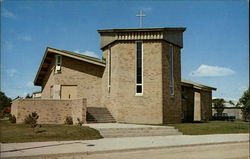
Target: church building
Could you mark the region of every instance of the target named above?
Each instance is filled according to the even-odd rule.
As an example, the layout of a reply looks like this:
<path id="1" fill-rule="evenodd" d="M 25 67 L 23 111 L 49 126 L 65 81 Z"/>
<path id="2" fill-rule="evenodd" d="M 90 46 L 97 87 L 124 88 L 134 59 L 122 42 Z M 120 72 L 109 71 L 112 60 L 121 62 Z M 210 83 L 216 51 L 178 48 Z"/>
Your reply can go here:
<path id="1" fill-rule="evenodd" d="M 100 37 L 100 47 L 103 57 L 99 59 L 72 52 L 48 47 L 46 50 L 40 66 L 34 81 L 35 86 L 41 86 L 41 90 L 40 95 L 34 94 L 43 100 L 49 99 L 62 100 L 67 100 L 83 98 L 86 99 L 86 106 L 87 122 L 110 122 L 129 123 L 154 124 L 188 122 L 195 120 L 207 120 L 211 119 L 212 113 L 212 91 L 217 89 L 190 81 L 181 79 L 181 50 L 183 47 L 183 33 L 186 28 L 141 28 L 139 29 L 116 29 L 98 30 Z"/>

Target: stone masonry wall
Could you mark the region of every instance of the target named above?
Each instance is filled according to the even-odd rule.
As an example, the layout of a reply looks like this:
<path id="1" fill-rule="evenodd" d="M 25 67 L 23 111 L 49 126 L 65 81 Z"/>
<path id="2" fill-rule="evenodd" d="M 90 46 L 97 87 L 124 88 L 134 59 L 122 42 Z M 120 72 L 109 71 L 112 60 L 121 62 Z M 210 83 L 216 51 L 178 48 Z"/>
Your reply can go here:
<path id="1" fill-rule="evenodd" d="M 44 99 L 18 99 L 12 102 L 11 114 L 15 115 L 17 119 L 17 123 L 22 123 L 27 115 L 32 113 L 33 112 L 37 112 L 39 116 L 38 121 L 38 123 L 45 124 L 63 124 L 66 118 L 66 116 L 71 116 L 73 119 L 73 124 L 77 123 L 77 118 L 78 118 L 83 121 L 86 122 L 86 99 L 63 100 L 62 100 Z"/>
<path id="2" fill-rule="evenodd" d="M 44 82 L 44 88 L 42 92 L 42 98 L 50 98 L 50 87 L 53 85 L 75 85 L 77 88 L 77 98 L 84 98 L 88 99 L 87 107 L 100 107 L 101 105 L 100 98 L 101 100 L 101 78 L 103 74 L 104 68 L 104 67 L 99 66 L 85 62 L 62 56 L 62 63 L 61 72 L 62 73 L 56 74 L 52 71 L 48 73 L 46 82 Z M 52 70 L 53 66 L 51 66 Z"/>
<path id="3" fill-rule="evenodd" d="M 212 118 L 212 91 L 201 90 L 200 92 L 201 96 L 201 119 L 204 120 L 211 120 Z"/>
<path id="4" fill-rule="evenodd" d="M 176 123 L 181 122 L 182 115 L 181 100 L 181 60 L 180 56 L 181 52 L 179 47 L 173 45 L 174 47 L 174 96 L 170 96 L 170 87 L 169 89 L 170 81 L 170 54 L 169 52 L 170 48 L 170 44 L 164 41 L 162 43 L 162 87 L 163 95 L 162 99 L 163 103 L 163 122 L 166 123 Z"/>
<path id="5" fill-rule="evenodd" d="M 186 107 L 187 108 L 183 108 L 183 116 L 184 114 L 183 122 L 192 122 L 194 119 L 194 89 L 192 87 L 188 87 L 182 86 L 183 88 L 183 92 L 182 90 L 184 100 L 183 98 L 182 103 L 183 101 L 182 107 Z"/>
<path id="6" fill-rule="evenodd" d="M 52 62 L 49 67 L 42 84 L 42 89 L 41 98 L 46 99 L 50 99 L 50 93 L 51 85 L 52 87 L 55 83 L 54 78 L 54 72 L 55 60 L 52 60 Z"/>
<path id="7" fill-rule="evenodd" d="M 136 77 L 135 70 L 135 64 L 136 46 L 135 41 L 123 41 L 115 43 L 111 48 L 112 56 L 111 92 L 108 94 L 107 72 L 108 66 L 108 61 L 107 50 L 104 50 L 104 56 L 107 62 L 107 66 L 104 72 L 104 77 L 102 85 L 103 91 L 103 99 L 102 101 L 105 107 L 107 107 L 118 122 L 127 123 L 137 123 L 158 124 L 162 123 L 162 97 L 161 58 L 161 52 L 162 48 L 161 41 L 152 40 L 154 41 L 143 41 L 143 96 L 136 96 L 135 81 Z"/>

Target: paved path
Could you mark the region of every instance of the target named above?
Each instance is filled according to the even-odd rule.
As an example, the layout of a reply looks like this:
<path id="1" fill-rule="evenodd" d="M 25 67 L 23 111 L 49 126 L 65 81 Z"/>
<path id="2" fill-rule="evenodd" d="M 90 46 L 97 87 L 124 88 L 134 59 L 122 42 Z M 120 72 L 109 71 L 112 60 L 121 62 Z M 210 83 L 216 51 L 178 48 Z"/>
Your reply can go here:
<path id="1" fill-rule="evenodd" d="M 161 126 L 143 125 L 131 124 L 111 123 L 96 123 L 94 124 L 84 124 L 84 126 L 88 126 L 98 130 L 103 137 L 106 138 L 113 138 L 118 137 L 116 138 L 127 137 L 134 137 L 153 136 L 161 136 L 178 135 L 182 135 L 183 133 L 178 131 L 178 129 L 176 129 L 172 126 Z"/>
<path id="2" fill-rule="evenodd" d="M 136 150 L 146 150 L 164 148 L 185 147 L 189 146 L 206 145 L 228 143 L 234 143 L 245 142 L 245 143 L 249 141 L 249 134 L 219 134 L 217 135 L 200 135 L 192 136 L 188 135 L 168 136 L 144 137 L 115 138 L 107 138 L 96 140 L 75 141 L 49 142 L 18 143 L 6 144 L 1 144 L 1 157 L 12 157 L 25 158 L 30 157 L 35 158 L 35 156 L 40 157 L 58 157 L 62 156 L 66 157 L 73 156 L 89 155 L 93 154 L 113 152 L 128 152 Z"/>
<path id="3" fill-rule="evenodd" d="M 183 147 L 166 148 L 149 150 L 141 150 L 126 152 L 119 152 L 103 154 L 94 154 L 86 156 L 81 156 L 82 158 L 87 159 L 248 159 L 249 153 L 249 143 L 233 143 L 229 144 L 207 145 L 190 146 L 184 147 Z M 74 159 L 80 159 L 80 155 L 79 157 L 75 157 Z"/>
<path id="4" fill-rule="evenodd" d="M 83 124 L 83 126 L 87 126 L 97 129 L 115 128 L 151 128 L 153 127 L 162 128 L 163 126 L 158 126 L 146 125 L 129 124 L 114 123 L 96 123 L 92 124 Z M 163 127 L 172 127 L 170 126 L 165 126 Z"/>

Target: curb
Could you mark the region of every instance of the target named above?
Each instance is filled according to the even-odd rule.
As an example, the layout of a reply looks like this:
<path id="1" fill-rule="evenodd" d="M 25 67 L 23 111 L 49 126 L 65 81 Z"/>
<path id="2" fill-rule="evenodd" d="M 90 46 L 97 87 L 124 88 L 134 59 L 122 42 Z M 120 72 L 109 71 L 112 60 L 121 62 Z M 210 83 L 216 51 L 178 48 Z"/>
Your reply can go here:
<path id="1" fill-rule="evenodd" d="M 99 150 L 95 151 L 77 152 L 68 153 L 52 154 L 47 154 L 49 155 L 43 154 L 39 155 L 25 156 L 21 156 L 5 157 L 1 157 L 4 159 L 4 158 L 7 159 L 38 159 L 51 158 L 70 157 L 77 157 L 91 155 L 96 154 L 113 153 L 124 152 L 128 152 L 144 150 L 160 149 L 184 147 L 188 147 L 203 146 L 211 145 L 226 144 L 230 144 L 245 143 L 249 143 L 249 140 L 244 140 L 246 141 L 234 141 L 222 142 L 212 143 L 194 144 L 179 145 L 165 146 L 159 146 L 149 147 L 131 148 L 126 149 L 108 150 Z"/>

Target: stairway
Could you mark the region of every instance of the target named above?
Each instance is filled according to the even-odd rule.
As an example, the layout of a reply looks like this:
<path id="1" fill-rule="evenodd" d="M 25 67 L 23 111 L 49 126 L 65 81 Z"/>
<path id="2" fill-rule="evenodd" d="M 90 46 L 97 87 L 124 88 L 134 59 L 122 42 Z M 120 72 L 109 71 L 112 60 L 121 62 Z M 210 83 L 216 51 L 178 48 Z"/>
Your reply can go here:
<path id="1" fill-rule="evenodd" d="M 103 107 L 87 107 L 87 123 L 113 123 L 117 122 L 115 120 L 107 108 Z"/>
<path id="2" fill-rule="evenodd" d="M 182 132 L 177 131 L 179 130 L 171 126 L 160 126 L 140 125 L 130 124 L 108 123 L 106 123 L 101 124 L 86 124 L 86 126 L 89 126 L 95 129 L 97 129 L 104 138 L 109 138 L 128 137 L 134 137 L 153 136 L 161 136 L 178 135 L 182 135 Z"/>

